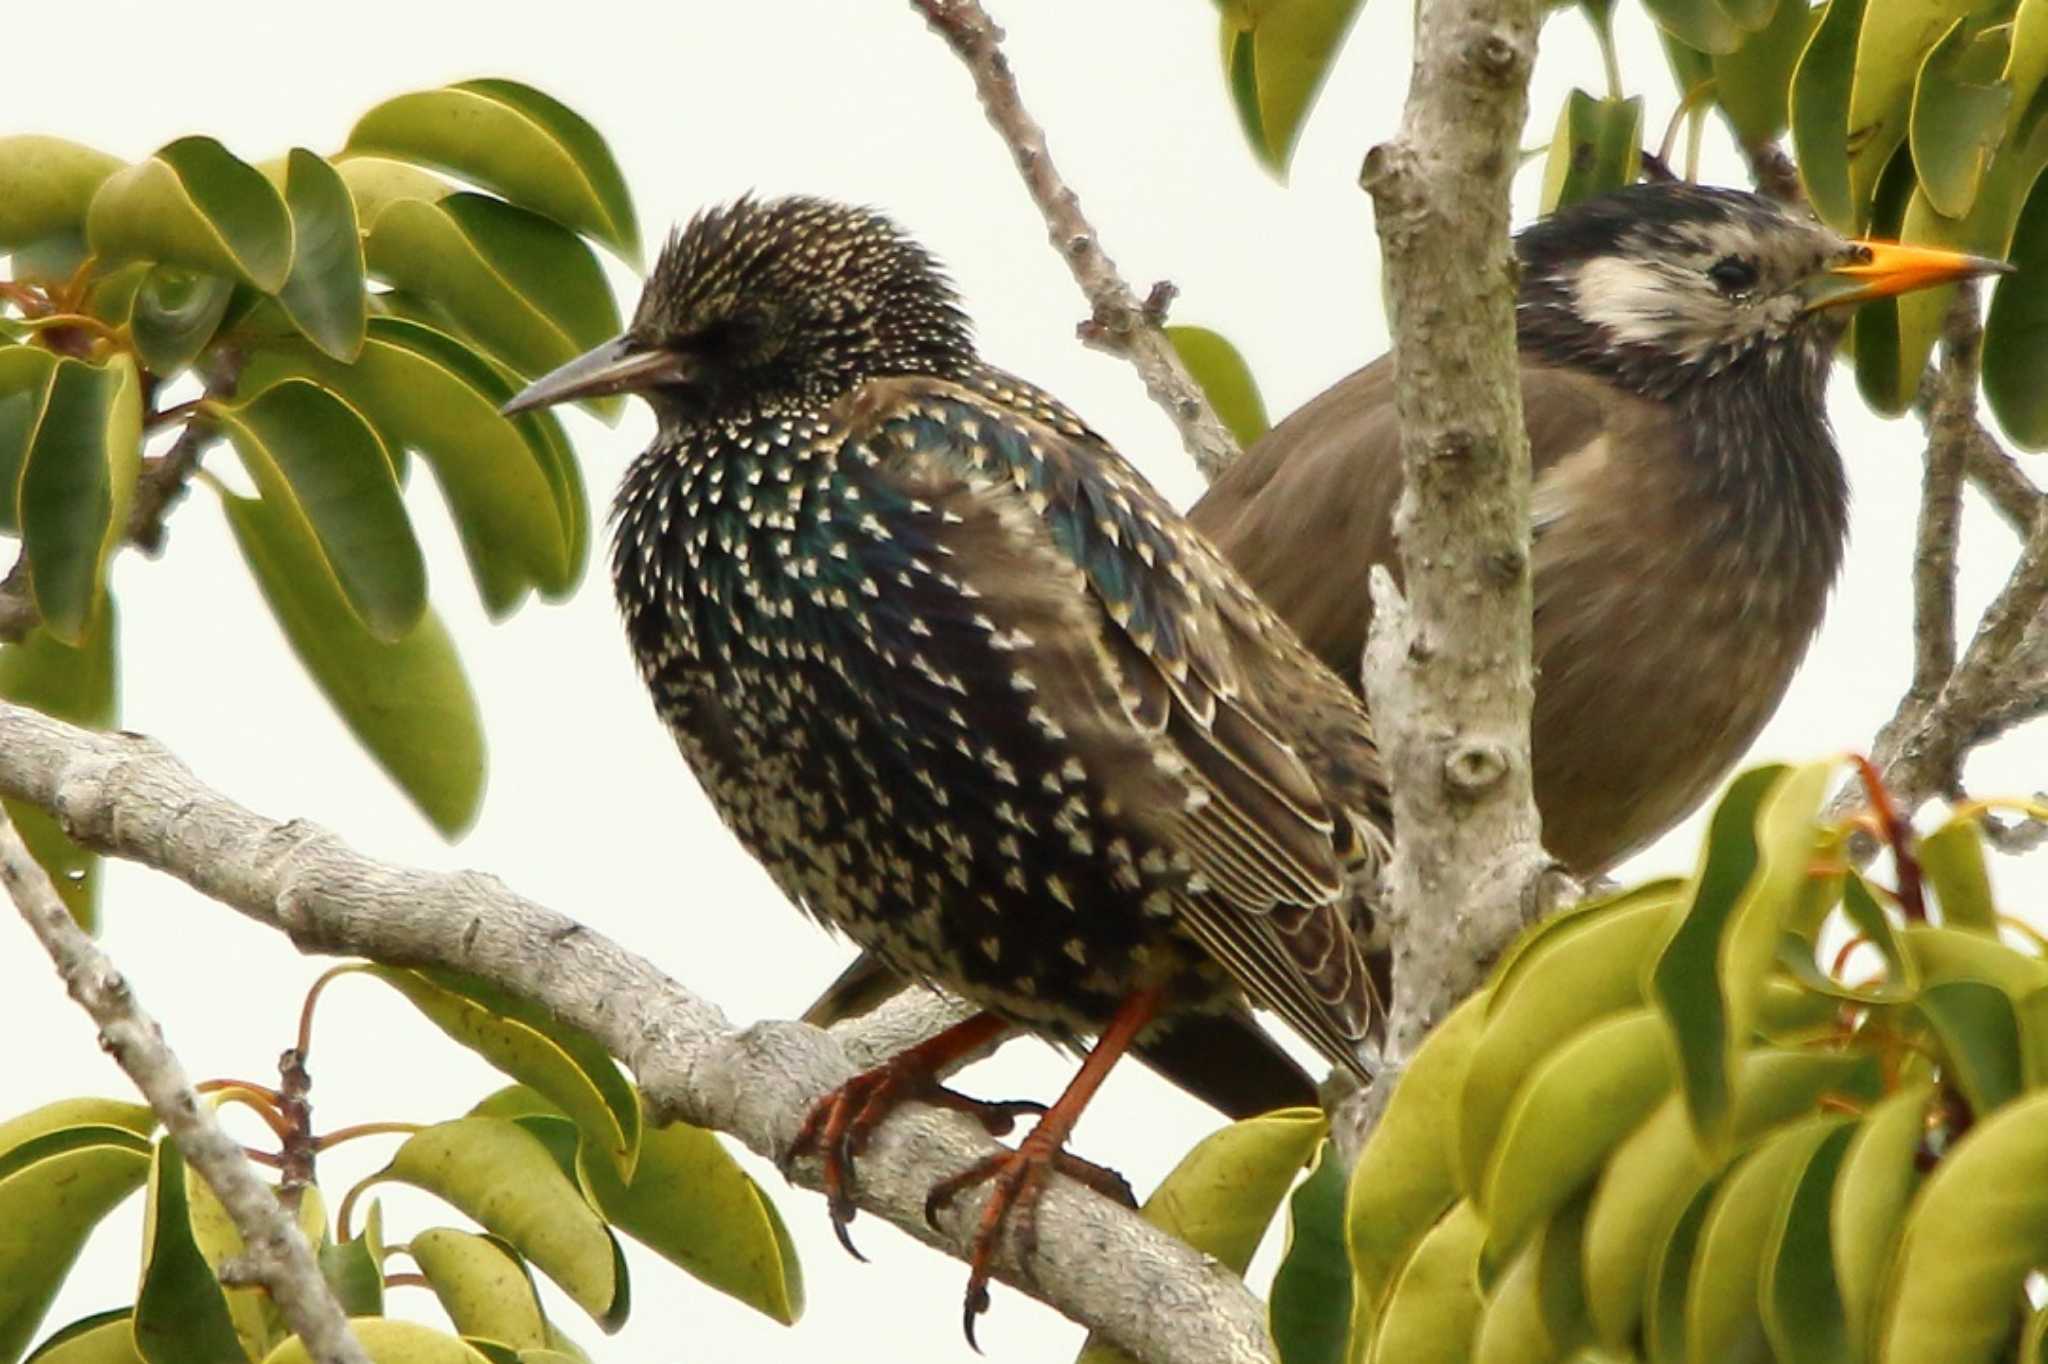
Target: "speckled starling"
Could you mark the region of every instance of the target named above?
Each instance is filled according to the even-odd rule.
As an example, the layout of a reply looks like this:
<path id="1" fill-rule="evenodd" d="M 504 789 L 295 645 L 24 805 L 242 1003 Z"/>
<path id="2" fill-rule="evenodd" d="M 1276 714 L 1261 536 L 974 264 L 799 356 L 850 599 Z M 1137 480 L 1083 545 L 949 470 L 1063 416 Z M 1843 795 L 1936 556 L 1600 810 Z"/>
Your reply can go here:
<path id="1" fill-rule="evenodd" d="M 612 571 L 632 648 L 659 711 L 722 818 L 798 906 L 853 938 L 903 975 L 942 986 L 988 1011 L 823 1099 L 800 1141 L 821 1151 L 838 1224 L 851 1215 L 845 1167 L 866 1132 L 902 1097 L 971 1104 L 938 1088 L 935 1068 L 1013 1025 L 1062 1040 L 1097 1039 L 1074 1082 L 1018 1147 L 935 1189 L 937 1199 L 993 1178 L 974 1248 L 967 1325 L 985 1304 L 988 1263 L 1009 1209 L 1028 1212 L 1078 1113 L 1121 1050 L 1184 1017 L 1241 1017 L 1246 999 L 1278 1014 L 1330 1061 L 1363 1077 L 1377 1001 L 1355 926 L 1386 841 L 1377 760 L 1362 707 L 1114 449 L 1054 398 L 980 361 L 950 286 L 928 255 L 877 213 L 796 197 L 705 212 L 668 241 L 624 336 L 532 385 L 507 410 L 626 390 L 651 403 L 659 431 L 618 492 Z M 998 1127 L 1014 1107 L 983 1112 Z"/>

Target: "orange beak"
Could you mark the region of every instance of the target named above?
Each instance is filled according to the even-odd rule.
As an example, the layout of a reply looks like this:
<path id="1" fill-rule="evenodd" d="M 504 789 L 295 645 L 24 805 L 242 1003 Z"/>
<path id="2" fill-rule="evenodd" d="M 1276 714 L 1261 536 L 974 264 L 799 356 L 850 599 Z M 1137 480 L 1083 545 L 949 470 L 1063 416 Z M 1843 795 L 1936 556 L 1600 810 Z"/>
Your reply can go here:
<path id="1" fill-rule="evenodd" d="M 1863 240 L 1852 242 L 1853 255 L 1814 278 L 1809 289 L 1808 309 L 1842 306 L 1944 284 L 1975 276 L 2013 272 L 2015 268 L 2009 262 L 1930 247 Z"/>

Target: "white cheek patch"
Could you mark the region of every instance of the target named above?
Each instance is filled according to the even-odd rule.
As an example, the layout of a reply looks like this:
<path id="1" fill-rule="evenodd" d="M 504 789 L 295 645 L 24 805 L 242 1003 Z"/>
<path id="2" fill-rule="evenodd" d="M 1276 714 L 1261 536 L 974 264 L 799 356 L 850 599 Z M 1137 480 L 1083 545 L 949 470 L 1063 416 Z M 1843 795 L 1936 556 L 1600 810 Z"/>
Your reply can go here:
<path id="1" fill-rule="evenodd" d="M 1670 347 L 1675 333 L 1687 330 L 1674 307 L 1683 300 L 1683 290 L 1662 267 L 1642 259 L 1601 255 L 1585 262 L 1576 273 L 1573 282 L 1577 314 L 1584 320 L 1604 327 L 1617 342 Z"/>

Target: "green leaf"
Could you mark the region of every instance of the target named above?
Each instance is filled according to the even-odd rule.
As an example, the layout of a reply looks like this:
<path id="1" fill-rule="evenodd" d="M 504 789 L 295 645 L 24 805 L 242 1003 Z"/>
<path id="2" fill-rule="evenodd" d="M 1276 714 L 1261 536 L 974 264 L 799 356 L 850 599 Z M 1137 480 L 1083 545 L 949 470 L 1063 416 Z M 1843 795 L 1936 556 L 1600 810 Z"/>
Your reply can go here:
<path id="1" fill-rule="evenodd" d="M 140 1352 L 153 1364 L 217 1364 L 245 1359 L 224 1291 L 194 1237 L 187 1167 L 175 1144 L 167 1139 L 158 1142 L 149 1172 L 149 1191 L 144 1232 L 144 1259 L 134 1318 L 134 1334 Z"/>
<path id="2" fill-rule="evenodd" d="M 1496 975 L 1484 1028 L 1472 1050 L 1455 1115 L 1461 1188 L 1476 1196 L 1507 1115 L 1521 1085 L 1545 1056 L 1597 1021 L 1643 1005 L 1643 967 L 1672 926 L 1681 889 L 1678 882 L 1664 881 L 1550 919 L 1527 935 Z"/>
<path id="3" fill-rule="evenodd" d="M 149 1171 L 148 1143 L 125 1128 L 88 1122 L 46 1130 L 19 1140 L 0 1157 L 0 1266 L 0 1359 L 15 1360 L 24 1352 L 88 1236 L 103 1217 L 143 1183 Z"/>
<path id="4" fill-rule="evenodd" d="M 1742 143 L 1753 146 L 1774 142 L 1788 127 L 1790 94 L 1794 69 L 1814 30 L 1816 13 L 1805 0 L 1780 0 L 1769 25 L 1747 37 L 1736 51 L 1712 57 L 1712 69 L 1716 85 L 1716 100 Z"/>
<path id="5" fill-rule="evenodd" d="M 1640 1308 L 1648 1364 L 1689 1364 L 1685 1339 L 1685 1316 L 1689 1298 L 1688 1290 L 1701 1232 L 1716 1189 L 1711 1182 L 1699 1188 L 1663 1238 L 1645 1254 L 1641 1281 L 1645 1294 Z"/>
<path id="6" fill-rule="evenodd" d="M 611 1164 L 589 1159 L 589 1142 L 579 1145 L 575 1169 L 587 1194 L 610 1223 L 701 1281 L 787 1326 L 803 1313 L 803 1278 L 794 1245 L 774 1204 L 754 1180 L 742 1170 L 714 1133 L 680 1123 L 645 1130 L 631 1183 L 621 1183 Z"/>
<path id="7" fill-rule="evenodd" d="M 377 106 L 361 118 L 349 135 L 348 150 L 382 155 L 442 169 L 607 244 L 637 267 L 641 252 L 639 228 L 626 182 L 602 136 L 579 114 L 532 87 L 506 79 L 477 79 L 438 89 L 402 95 Z"/>
<path id="8" fill-rule="evenodd" d="M 293 519 L 301 536 L 317 548 L 323 569 L 357 619 L 381 642 L 394 643 L 416 629 L 426 609 L 426 571 L 388 454 L 374 428 L 344 399 L 310 381 L 284 378 L 245 402 L 211 409 L 268 506 Z"/>
<path id="9" fill-rule="evenodd" d="M 101 184 L 124 165 L 118 158 L 79 144 L 50 136 L 19 134 L 0 138 L 0 181 L 8 190 L 0 199 L 0 248 L 15 247 L 82 226 L 88 206 Z"/>
<path id="10" fill-rule="evenodd" d="M 147 1105 L 94 1097 L 80 1097 L 50 1103 L 0 1123 L 0 1160 L 7 1160 L 11 1152 L 31 1140 L 55 1131 L 76 1127 L 114 1127 L 145 1139 L 154 1131 L 156 1124 L 154 1113 Z M 145 1142 L 138 1150 L 148 1150 Z"/>
<path id="11" fill-rule="evenodd" d="M 408 162 L 379 157 L 342 154 L 330 163 L 349 191 L 361 232 L 370 232 L 385 209 L 394 203 L 416 201 L 432 205 L 456 191 L 456 187 L 445 180 Z"/>
<path id="12" fill-rule="evenodd" d="M 1851 131 L 1848 159 L 1851 200 L 1859 206 L 1872 202 L 1880 178 L 1895 152 L 1906 142 L 1914 87 L 1923 58 L 1952 23 L 1971 9 L 1976 0 L 1885 0 L 1866 9 L 1855 49 L 1854 70 L 1846 127 Z"/>
<path id="13" fill-rule="evenodd" d="M 1233 84 L 1247 83 L 1257 119 L 1245 119 L 1247 132 L 1253 135 L 1253 150 L 1270 170 L 1284 178 L 1307 115 L 1362 5 L 1362 0 L 1244 0 L 1241 5 L 1226 8 L 1225 23 L 1239 28 L 1241 49 L 1231 51 L 1228 69 Z"/>
<path id="14" fill-rule="evenodd" d="M 1354 1274 L 1352 1340 L 1363 1341 L 1375 1333 L 1384 1304 L 1403 1266 L 1432 1227 L 1459 1199 L 1452 1144 L 1456 1134 L 1456 1108 L 1471 1051 L 1485 1021 L 1488 993 L 1482 990 L 1460 1005 L 1429 1035 L 1408 1065 L 1357 1162 L 1350 1181 L 1346 1211 L 1346 1242 Z"/>
<path id="15" fill-rule="evenodd" d="M 1851 330 L 1858 391 L 1871 407 L 1882 414 L 1896 415 L 1906 410 L 1918 385 L 1919 368 L 1901 355 L 1919 349 L 1919 343 L 1902 337 L 1899 300 L 1887 296 L 1857 306 Z M 1909 151 L 1900 149 L 1880 181 L 1868 209 L 1868 235 L 1885 241 L 1901 238 L 1916 181 Z M 1923 339 L 1931 344 L 1932 333 Z"/>
<path id="16" fill-rule="evenodd" d="M 1470 1345 L 1484 1305 L 1479 1279 L 1480 1253 L 1487 1229 L 1472 1204 L 1460 1203 L 1423 1238 L 1401 1268 L 1378 1320 L 1371 1350 L 1365 1358 L 1372 1364 L 1468 1364 Z"/>
<path id="17" fill-rule="evenodd" d="M 638 1097 L 608 1053 L 589 1035 L 555 1021 L 546 1011 L 481 978 L 440 968 L 405 969 L 372 965 L 364 973 L 391 985 L 449 1037 L 478 1054 L 498 1069 L 536 1090 L 575 1123 L 586 1147 L 601 1151 L 620 1176 L 631 1179 L 643 1135 Z"/>
<path id="18" fill-rule="evenodd" d="M 1545 214 L 1633 183 L 1639 174 L 1643 107 L 1642 99 L 1597 99 L 1581 90 L 1572 90 L 1561 107 L 1545 168 L 1541 208 Z"/>
<path id="19" fill-rule="evenodd" d="M 118 645 L 117 614 L 111 594 L 91 623 L 86 638 L 75 648 L 62 643 L 42 627 L 34 630 L 21 642 L 0 646 L 0 697 L 81 726 L 109 728 L 118 716 Z M 0 801 L 32 854 L 47 873 L 76 921 L 89 932 L 96 930 L 101 878 L 99 856 L 70 839 L 56 817 L 27 801 Z M 0 1150 L 4 1150 L 6 1126 L 0 1126 Z"/>
<path id="20" fill-rule="evenodd" d="M 1846 1150 L 1857 1129 L 1852 1123 L 1838 1121 L 1794 1177 L 1788 1197 L 1774 1219 L 1765 1249 L 1760 1291 L 1763 1329 L 1779 1359 L 1824 1361 L 1849 1359 L 1849 1339 L 1841 1296 L 1833 1275 L 1830 1199 Z"/>
<path id="21" fill-rule="evenodd" d="M 367 295 L 363 250 L 353 199 L 341 176 L 324 159 L 300 147 L 289 154 L 285 196 L 293 227 L 294 251 L 289 275 L 276 298 L 299 331 L 323 351 L 341 362 L 353 362 L 361 348 L 367 320 Z"/>
<path id="22" fill-rule="evenodd" d="M 1708 54 L 1730 53 L 1740 48 L 1751 33 L 1765 26 L 1776 7 L 1770 0 L 1650 0 L 1644 0 L 1644 8 L 1661 28 L 1692 48 Z"/>
<path id="23" fill-rule="evenodd" d="M 1909 1210 L 1897 1252 L 1878 1305 L 1876 1360 L 1888 1364 L 1937 1359 L 1952 1364 L 1994 1360 L 2009 1341 L 2029 1276 L 2048 1256 L 2048 1093 L 2037 1093 L 1984 1117 L 1960 1139 L 1926 1180 Z"/>
<path id="24" fill-rule="evenodd" d="M 126 355 L 116 355 L 103 367 L 64 357 L 56 364 L 42 421 L 38 425 L 20 476 L 20 515 L 24 552 L 30 566 L 34 596 L 46 629 L 58 639 L 75 647 L 86 642 L 104 598 L 106 565 L 121 541 L 139 466 L 142 411 L 140 388 L 133 363 Z"/>
<path id="25" fill-rule="evenodd" d="M 123 1307 L 93 1314 L 72 1323 L 44 1340 L 27 1358 L 26 1364 L 146 1364 L 135 1346 L 132 1329 L 132 1308 Z"/>
<path id="26" fill-rule="evenodd" d="M 144 258 L 237 278 L 268 294 L 284 287 L 292 259 L 292 223 L 283 200 L 258 170 L 235 157 L 213 138 L 192 135 L 169 143 L 148 159 L 115 172 L 102 183 L 90 203 L 86 220 L 87 237 L 94 251 L 109 263 Z"/>
<path id="27" fill-rule="evenodd" d="M 518 1254 L 501 1239 L 438 1226 L 413 1235 L 406 1249 L 429 1282 L 445 1313 L 461 1335 L 485 1338 L 517 1349 L 546 1348 L 546 1321 L 532 1283 Z"/>
<path id="28" fill-rule="evenodd" d="M 360 624 L 326 571 L 319 552 L 299 520 L 261 501 L 223 494 L 224 511 L 242 554 L 294 652 L 360 743 L 443 834 L 452 837 L 473 820 L 484 789 L 484 743 L 475 699 L 447 632 L 434 612 L 427 612 L 410 634 L 395 642 L 381 642 Z"/>
<path id="29" fill-rule="evenodd" d="M 1928 1020 L 1941 1042 L 1946 1074 L 1953 1080 L 1973 1113 L 1984 1114 L 2016 1098 L 2023 1088 L 2021 1034 L 2014 998 L 1994 985 L 1982 981 L 1960 980 L 1931 984 L 1922 990 L 1914 1006 Z"/>
<path id="30" fill-rule="evenodd" d="M 1935 210 L 1950 218 L 1969 213 L 1992 155 L 2004 137 L 2013 90 L 2000 79 L 2010 50 L 2011 24 L 1984 27 L 1959 18 L 1927 54 L 1918 72 L 1909 116 L 1908 137 L 1921 190 Z"/>
<path id="31" fill-rule="evenodd" d="M 1249 447 L 1268 431 L 1270 423 L 1257 383 L 1242 355 L 1228 339 L 1208 328 L 1174 325 L 1163 329 L 1185 366 L 1241 446 Z"/>
<path id="32" fill-rule="evenodd" d="M 1583 1195 L 1570 1201 L 1528 1238 L 1491 1288 L 1473 1346 L 1473 1364 L 1544 1364 L 1560 1358 L 1590 1335 L 1581 1270 L 1581 1247 L 1587 1200 Z"/>
<path id="33" fill-rule="evenodd" d="M 349 399 L 394 447 L 415 450 L 428 461 L 445 496 L 487 609 L 498 619 L 514 608 L 533 583 L 555 594 L 573 590 L 587 553 L 587 520 L 580 482 L 558 492 L 556 479 L 574 479 L 548 440 L 560 430 L 554 423 L 508 422 L 496 412 L 513 387 L 465 344 L 419 324 L 392 318 L 377 318 L 355 365 L 343 366 L 302 343 L 287 340 L 253 349 L 243 374 L 246 386 L 270 384 L 289 377 L 309 379 Z M 571 536 L 580 531 L 575 558 L 570 559 Z"/>
<path id="34" fill-rule="evenodd" d="M 1940 908 L 1942 925 L 1997 936 L 1999 925 L 1984 854 L 1981 829 L 1975 817 L 1953 817 L 1940 828 L 1919 840 L 1914 850 L 1928 885 L 1934 890 Z"/>
<path id="35" fill-rule="evenodd" d="M 1881 1305 L 1878 1295 L 1891 1263 L 1906 1209 L 1921 1181 L 1917 1159 L 1933 1094 L 1927 1083 L 1907 1085 L 1870 1110 L 1854 1132 L 1833 1187 L 1830 1212 L 1832 1260 L 1850 1340 L 1866 1340 L 1871 1319 Z"/>
<path id="36" fill-rule="evenodd" d="M 337 1243 L 323 1237 L 317 1253 L 322 1275 L 343 1311 L 348 1317 L 382 1316 L 384 1308 L 383 1258 L 385 1253 L 381 1201 L 372 1199 L 361 1233 L 348 1241 Z"/>
<path id="37" fill-rule="evenodd" d="M 2031 189 L 2014 231 L 2011 257 L 2017 273 L 2000 280 L 1992 292 L 1983 348 L 1983 386 L 1985 395 L 2004 430 L 2024 449 L 2048 449 L 2048 385 L 2039 380 L 2048 362 L 2048 290 L 2038 286 L 2048 275 L 2048 178 L 2042 178 Z M 0 444 L 0 474 L 5 472 L 5 448 Z M 0 420 L 0 441 L 5 437 L 4 420 Z"/>
<path id="38" fill-rule="evenodd" d="M 1852 233 L 1863 219 L 1851 185 L 1849 166 L 1849 108 L 1854 75 L 1854 55 L 1868 0 L 1828 0 L 1795 70 L 1790 90 L 1790 132 L 1801 179 L 1814 210 L 1830 226 L 1840 232 Z"/>
<path id="39" fill-rule="evenodd" d="M 42 346 L 23 345 L 0 346 L 0 532 L 18 533 L 18 494 L 21 472 L 44 416 L 57 357 Z"/>
<path id="40" fill-rule="evenodd" d="M 1285 1109 L 1231 1124 L 1207 1136 L 1185 1155 L 1141 1207 L 1141 1216 L 1241 1275 L 1278 1207 L 1325 1135 L 1326 1123 L 1320 1109 Z"/>
<path id="41" fill-rule="evenodd" d="M 1720 1186 L 1708 1210 L 1693 1257 L 1686 1308 L 1686 1334 L 1689 1356 L 1700 1361 L 1754 1359 L 1765 1338 L 1762 1316 L 1763 1276 L 1775 1233 L 1803 1175 L 1823 1145 L 1851 1121 L 1840 1115 L 1820 1115 L 1780 1128 L 1738 1163 Z"/>
<path id="42" fill-rule="evenodd" d="M 575 1185 L 565 1176 L 544 1143 L 518 1123 L 490 1118 L 465 1118 L 430 1126 L 407 1140 L 376 1178 L 409 1184 L 438 1195 L 502 1239 L 554 1281 L 608 1332 L 623 1323 L 625 1287 L 618 1247 Z"/>
<path id="43" fill-rule="evenodd" d="M 144 274 L 131 301 L 130 321 L 137 352 L 146 369 L 160 377 L 172 376 L 190 366 L 215 335 L 235 288 L 231 280 L 176 265 L 157 265 Z"/>
<path id="44" fill-rule="evenodd" d="M 1801 892 L 1820 836 L 1815 817 L 1835 765 L 1832 759 L 1798 768 L 1762 767 L 1737 777 L 1715 811 L 1690 907 L 1652 970 L 1652 993 L 1677 1042 L 1680 1084 L 1696 1127 L 1709 1142 L 1725 1136 L 1740 1053 L 1751 1043 L 1759 1000 L 1776 957 L 1783 927 Z"/>
<path id="45" fill-rule="evenodd" d="M 1346 1170 L 1327 1138 L 1318 1152 L 1313 1169 L 1291 1194 L 1287 1246 L 1270 1292 L 1269 1324 L 1282 1364 L 1344 1364 L 1352 1309 L 1352 1277 L 1346 1251 Z"/>
<path id="46" fill-rule="evenodd" d="M 370 1317 L 349 1319 L 349 1329 L 376 1364 L 493 1364 L 488 1355 L 456 1337 L 413 1322 Z M 293 1336 L 264 1358 L 261 1364 L 315 1364 L 314 1358 L 299 1339 Z"/>
<path id="47" fill-rule="evenodd" d="M 1657 1012 L 1644 1008 L 1594 1023 L 1548 1054 L 1518 1089 L 1487 1168 L 1479 1203 L 1486 1215 L 1488 1260 L 1498 1263 L 1599 1171 L 1613 1147 L 1641 1122 L 1669 1092 L 1673 1076 L 1668 1032 Z"/>
<path id="48" fill-rule="evenodd" d="M 529 379 L 585 352 L 620 330 L 616 304 L 594 255 L 580 239 L 554 222 L 486 196 L 458 192 L 434 203 L 403 199 L 384 208 L 371 229 L 365 247 L 369 270 L 397 287 L 422 295 L 455 319 L 467 337 Z M 612 420 L 622 408 L 621 399 L 609 398 L 587 402 L 587 408 Z"/>

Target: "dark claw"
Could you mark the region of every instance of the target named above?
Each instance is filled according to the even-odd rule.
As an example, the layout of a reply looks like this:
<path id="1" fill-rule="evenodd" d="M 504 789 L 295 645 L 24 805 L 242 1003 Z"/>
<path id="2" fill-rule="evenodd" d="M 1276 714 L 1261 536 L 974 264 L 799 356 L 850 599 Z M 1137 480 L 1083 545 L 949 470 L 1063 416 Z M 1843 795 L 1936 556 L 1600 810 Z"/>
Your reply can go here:
<path id="1" fill-rule="evenodd" d="M 990 1298 L 986 1285 L 970 1281 L 965 1300 L 962 1321 L 964 1334 L 968 1344 L 978 1354 L 983 1353 L 976 1338 L 975 1325 L 977 1316 L 987 1311 L 990 1305 Z"/>
<path id="2" fill-rule="evenodd" d="M 850 1236 L 849 1225 L 856 1211 L 849 1199 L 844 1206 L 843 1215 L 841 1207 L 836 1204 L 831 1208 L 831 1221 L 836 1237 L 846 1252 L 861 1263 L 869 1263 L 868 1258 L 857 1249 Z"/>

